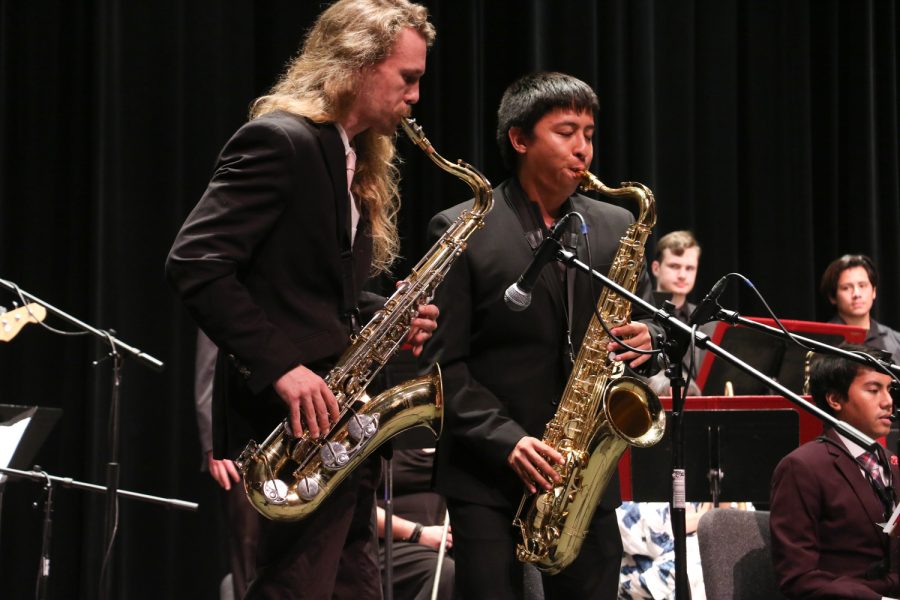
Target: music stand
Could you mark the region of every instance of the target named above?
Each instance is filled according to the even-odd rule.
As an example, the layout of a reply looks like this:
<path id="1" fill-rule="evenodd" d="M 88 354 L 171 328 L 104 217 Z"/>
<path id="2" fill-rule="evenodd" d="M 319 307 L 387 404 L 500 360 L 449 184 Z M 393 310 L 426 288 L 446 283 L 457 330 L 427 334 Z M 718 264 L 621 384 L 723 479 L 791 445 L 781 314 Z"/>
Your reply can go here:
<path id="1" fill-rule="evenodd" d="M 686 499 L 693 501 L 745 501 L 760 504 L 768 504 L 771 477 L 779 461 L 799 445 L 799 415 L 795 410 L 787 409 L 769 410 L 689 410 L 689 418 L 684 420 L 685 436 Z M 631 482 L 634 501 L 666 502 L 671 499 L 670 469 L 669 460 L 672 450 L 672 442 L 667 419 L 667 431 L 662 440 L 650 448 L 631 448 Z M 718 486 L 718 497 L 713 493 L 711 483 L 706 475 L 712 470 L 720 470 L 723 476 Z"/>
<path id="2" fill-rule="evenodd" d="M 0 404 L 0 466 L 21 469 L 26 469 L 31 467 L 37 452 L 62 414 L 62 410 L 57 408 Z M 6 437 L 14 435 L 14 440 Z M 21 424 L 28 419 L 26 426 Z"/>
<path id="3" fill-rule="evenodd" d="M 62 414 L 62 409 L 33 406 L 0 405 L 0 467 L 6 468 L 23 469 L 29 468 L 40 447 Z M 38 585 L 38 598 L 45 598 L 47 590 L 47 576 L 49 572 L 49 526 L 50 496 L 48 492 L 42 554 Z M 3 494 L 7 475 L 0 473 L 0 517 L 2 514 Z"/>
<path id="4" fill-rule="evenodd" d="M 755 368 L 779 382 L 793 392 L 802 394 L 806 350 L 795 344 L 746 327 L 734 326 L 720 320 L 711 337 L 713 342 L 740 357 Z M 731 382 L 735 395 L 766 395 L 775 393 L 756 379 L 723 360 L 717 360 L 713 353 L 706 353 L 697 378 L 697 383 L 706 395 L 717 395 L 723 392 L 726 382 Z M 832 345 L 839 345 L 844 342 L 862 343 L 867 332 L 862 328 L 837 324 L 790 320 L 781 320 L 784 327 L 791 332 Z M 751 318 L 751 320 L 771 326 L 777 326 L 772 319 Z"/>

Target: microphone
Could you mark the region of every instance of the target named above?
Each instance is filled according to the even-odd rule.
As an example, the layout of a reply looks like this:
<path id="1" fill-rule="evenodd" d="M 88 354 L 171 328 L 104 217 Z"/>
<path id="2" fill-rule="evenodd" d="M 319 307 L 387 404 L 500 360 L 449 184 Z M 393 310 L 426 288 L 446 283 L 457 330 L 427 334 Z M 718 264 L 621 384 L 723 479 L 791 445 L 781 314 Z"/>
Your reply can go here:
<path id="1" fill-rule="evenodd" d="M 509 309 L 517 312 L 527 309 L 532 299 L 532 291 L 539 275 L 548 262 L 554 259 L 560 247 L 559 241 L 562 235 L 571 213 L 567 213 L 559 220 L 551 231 L 548 237 L 543 240 L 534 254 L 532 261 L 518 280 L 507 288 L 504 294 L 504 300 Z"/>
<path id="2" fill-rule="evenodd" d="M 690 316 L 689 321 L 689 325 L 702 325 L 712 320 L 716 314 L 721 308 L 717 301 L 723 292 L 727 282 L 727 275 L 719 279 L 707 295 L 695 309 Z"/>

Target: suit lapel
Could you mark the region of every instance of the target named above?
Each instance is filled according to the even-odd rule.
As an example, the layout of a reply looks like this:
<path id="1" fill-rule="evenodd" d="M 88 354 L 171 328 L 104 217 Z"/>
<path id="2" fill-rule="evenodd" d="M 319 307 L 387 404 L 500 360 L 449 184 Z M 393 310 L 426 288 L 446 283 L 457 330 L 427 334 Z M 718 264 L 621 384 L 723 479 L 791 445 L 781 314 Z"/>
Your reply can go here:
<path id="1" fill-rule="evenodd" d="M 882 446 L 878 449 L 883 468 L 886 468 L 889 479 L 888 484 L 892 506 L 897 506 L 898 494 L 896 488 L 898 484 L 898 477 L 900 477 L 900 470 L 898 472 L 897 457 Z"/>
<path id="2" fill-rule="evenodd" d="M 842 475 L 862 505 L 868 517 L 873 524 L 884 522 L 883 507 L 877 494 L 861 471 L 859 465 L 846 449 L 834 430 L 829 429 L 825 435 L 831 440 L 840 445 L 840 449 L 830 444 L 825 444 L 833 458 L 835 467 Z"/>
<path id="3" fill-rule="evenodd" d="M 329 176 L 333 185 L 338 228 L 337 234 L 342 249 L 349 249 L 351 245 L 350 231 L 351 225 L 349 199 L 347 188 L 346 157 L 344 146 L 340 136 L 334 124 L 329 123 L 314 124 L 314 129 L 317 133 L 318 140 L 327 166 Z"/>
<path id="4" fill-rule="evenodd" d="M 891 474 L 891 486 L 892 498 L 895 508 L 898 503 L 898 495 L 897 486 L 900 485 L 900 469 L 898 469 L 898 456 L 890 452 L 884 452 L 887 456 L 887 461 Z M 891 559 L 892 569 L 895 573 L 898 569 L 898 561 L 900 561 L 900 540 L 893 534 L 890 538 L 889 550 Z"/>
<path id="5" fill-rule="evenodd" d="M 361 206 L 355 243 L 351 236 L 351 220 L 350 201 L 347 184 L 346 151 L 339 132 L 333 123 L 313 124 L 333 188 L 334 193 L 337 229 L 335 233 L 340 246 L 346 310 L 358 306 L 360 291 L 368 277 L 373 247 L 370 229 L 371 225 L 367 207 Z M 349 262 L 343 257 L 349 252 Z M 352 276 L 352 281 L 347 280 Z"/>

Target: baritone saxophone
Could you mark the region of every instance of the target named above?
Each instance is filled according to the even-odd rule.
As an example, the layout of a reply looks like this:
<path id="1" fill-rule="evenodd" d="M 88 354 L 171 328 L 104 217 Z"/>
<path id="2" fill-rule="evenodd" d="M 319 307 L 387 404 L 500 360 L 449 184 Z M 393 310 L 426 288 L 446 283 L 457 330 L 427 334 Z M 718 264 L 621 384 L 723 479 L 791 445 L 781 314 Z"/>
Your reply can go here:
<path id="1" fill-rule="evenodd" d="M 535 563 L 537 568 L 549 574 L 559 573 L 577 557 L 599 500 L 618 465 L 619 458 L 627 446 L 648 447 L 658 442 L 665 432 L 665 413 L 657 396 L 643 380 L 626 375 L 624 363 L 611 360 L 606 349 L 610 340 L 598 320 L 597 312 L 611 329 L 630 321 L 631 302 L 609 288 L 603 288 L 595 314 L 591 320 L 556 412 L 546 427 L 542 440 L 563 455 L 564 464 L 555 466 L 562 480 L 550 490 L 523 495 L 514 523 L 521 530 L 522 540 L 516 547 L 519 561 Z M 626 196 L 636 199 L 640 209 L 639 216 L 621 239 L 608 276 L 613 281 L 631 292 L 635 291 L 644 265 L 644 246 L 656 219 L 654 198 L 649 188 L 638 183 L 625 182 L 620 188 L 609 188 L 586 170 L 582 175 L 581 187 L 610 196 Z"/>
<path id="2" fill-rule="evenodd" d="M 473 209 L 464 211 L 412 270 L 385 304 L 352 340 L 350 345 L 324 379 L 339 404 L 339 418 L 319 440 L 307 436 L 293 437 L 285 420 L 260 445 L 251 440 L 236 462 L 243 476 L 245 491 L 253 507 L 265 517 L 278 521 L 296 521 L 309 516 L 354 469 L 384 442 L 405 429 L 424 424 L 438 436 L 442 426 L 443 400 L 440 370 L 437 364 L 431 373 L 398 385 L 372 398 L 366 394 L 366 388 L 374 377 L 400 347 L 420 306 L 429 302 L 454 261 L 465 249 L 468 238 L 480 228 L 493 203 L 492 189 L 488 180 L 473 167 L 462 161 L 450 162 L 438 154 L 413 119 L 404 118 L 401 124 L 408 137 L 439 167 L 467 183 L 476 194 Z"/>

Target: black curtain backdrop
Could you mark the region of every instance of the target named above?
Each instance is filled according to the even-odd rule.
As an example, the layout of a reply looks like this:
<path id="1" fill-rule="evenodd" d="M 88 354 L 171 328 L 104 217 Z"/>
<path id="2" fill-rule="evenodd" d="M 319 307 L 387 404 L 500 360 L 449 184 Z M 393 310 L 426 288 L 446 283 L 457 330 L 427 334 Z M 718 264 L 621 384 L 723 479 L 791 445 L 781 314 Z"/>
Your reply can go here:
<path id="1" fill-rule="evenodd" d="M 474 163 L 496 184 L 505 177 L 494 144 L 495 110 L 504 87 L 525 72 L 541 69 L 568 71 L 595 86 L 601 101 L 593 171 L 611 185 L 631 179 L 651 186 L 659 203 L 657 233 L 692 228 L 703 244 L 698 297 L 726 272 L 739 271 L 752 279 L 781 317 L 825 320 L 832 312 L 815 290 L 826 263 L 844 252 L 867 252 L 881 268 L 877 313 L 883 322 L 900 327 L 898 135 L 898 9 L 888 0 L 524 1 L 432 0 L 428 4 L 438 31 L 415 113 L 441 155 Z M 208 475 L 202 474 L 192 398 L 194 327 L 163 279 L 163 260 L 181 223 L 204 189 L 220 146 L 245 119 L 248 103 L 271 85 L 323 4 L 316 2 L 120 1 L 42 2 L 0 1 L 0 276 L 97 327 L 114 328 L 121 338 L 166 362 L 161 375 L 128 360 L 122 385 L 121 488 L 201 502 L 196 515 L 123 499 L 114 562 L 114 591 L 121 598 L 215 598 L 225 566 L 216 490 Z M 111 368 L 90 364 L 106 351 L 92 338 L 57 336 L 32 325 L 0 349 L 0 403 L 61 407 L 65 414 L 36 460 L 51 474 L 104 483 Z M 50 598 L 96 598 L 102 545 L 103 497 L 62 487 L 55 494 Z M 0 523 L 0 596 L 19 599 L 33 595 L 40 548 L 42 513 L 30 506 L 41 496 L 34 482 L 7 482 Z M 424 251 L 424 228 L 429 216 L 470 196 L 467 186 L 435 167 L 411 144 L 402 141 L 404 206 L 400 218 L 406 259 L 395 271 L 401 278 Z M 751 316 L 763 311 L 752 295 L 731 285 L 722 302 Z M 0 290 L 0 303 L 10 306 L 12 295 Z"/>

